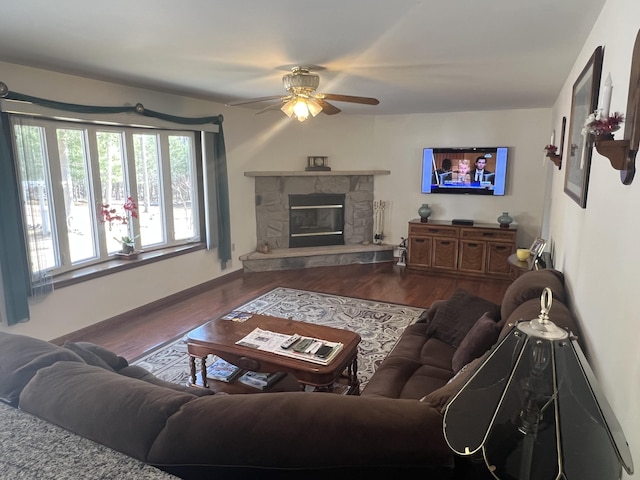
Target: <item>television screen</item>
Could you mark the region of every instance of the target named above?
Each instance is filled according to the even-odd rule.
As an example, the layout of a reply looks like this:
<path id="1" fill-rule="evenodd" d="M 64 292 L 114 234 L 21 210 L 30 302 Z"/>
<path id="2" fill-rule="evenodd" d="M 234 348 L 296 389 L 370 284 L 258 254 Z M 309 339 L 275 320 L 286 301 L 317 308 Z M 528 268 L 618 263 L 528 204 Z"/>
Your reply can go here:
<path id="1" fill-rule="evenodd" d="M 469 148 L 425 148 L 423 152 L 422 185 L 421 189 L 422 193 L 442 193 L 488 195 L 505 195 L 505 189 L 508 147 L 471 147 Z"/>

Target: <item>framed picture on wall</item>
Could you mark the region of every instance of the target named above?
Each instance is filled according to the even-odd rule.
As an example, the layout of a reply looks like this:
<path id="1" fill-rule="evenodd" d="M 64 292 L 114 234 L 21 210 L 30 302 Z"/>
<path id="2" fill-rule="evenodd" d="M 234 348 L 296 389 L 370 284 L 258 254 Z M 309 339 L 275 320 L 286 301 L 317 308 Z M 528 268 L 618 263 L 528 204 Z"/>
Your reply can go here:
<path id="1" fill-rule="evenodd" d="M 592 152 L 592 140 L 590 135 L 582 133 L 583 126 L 588 116 L 596 110 L 598 102 L 602 64 L 602 46 L 598 46 L 595 50 L 588 62 L 576 80 L 573 87 L 569 134 L 569 146 L 567 150 L 564 189 L 566 194 L 579 204 L 581 208 L 586 208 L 587 193 Z"/>

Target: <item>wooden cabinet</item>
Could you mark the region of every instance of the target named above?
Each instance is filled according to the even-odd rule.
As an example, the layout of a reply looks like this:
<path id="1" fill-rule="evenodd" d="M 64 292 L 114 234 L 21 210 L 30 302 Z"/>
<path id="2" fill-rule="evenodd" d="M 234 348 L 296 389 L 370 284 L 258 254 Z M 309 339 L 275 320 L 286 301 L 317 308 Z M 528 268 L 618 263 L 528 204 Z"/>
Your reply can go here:
<path id="1" fill-rule="evenodd" d="M 428 223 L 422 223 L 418 220 L 410 222 L 409 226 L 408 249 L 408 263 L 415 267 L 432 268 L 455 271 L 457 268 L 458 246 L 458 229 L 447 226 Z"/>
<path id="2" fill-rule="evenodd" d="M 510 278 L 510 265 L 507 258 L 516 250 L 517 229 L 513 227 L 506 229 L 490 224 L 479 224 L 472 226 L 452 225 L 448 222 L 438 221 L 423 223 L 418 220 L 411 220 L 409 224 L 408 249 L 408 267 L 418 269 L 443 272 L 449 271 L 461 274 L 477 276 L 487 276 L 495 278 Z"/>

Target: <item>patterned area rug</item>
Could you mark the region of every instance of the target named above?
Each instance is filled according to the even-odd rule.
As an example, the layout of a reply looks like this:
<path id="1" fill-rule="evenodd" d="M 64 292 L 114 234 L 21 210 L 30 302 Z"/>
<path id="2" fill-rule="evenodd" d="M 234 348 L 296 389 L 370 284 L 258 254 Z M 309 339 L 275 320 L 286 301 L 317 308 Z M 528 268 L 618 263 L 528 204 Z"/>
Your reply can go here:
<path id="1" fill-rule="evenodd" d="M 393 348 L 405 328 L 414 322 L 425 310 L 421 308 L 412 307 L 287 288 L 279 287 L 235 309 L 248 312 L 274 316 L 350 330 L 358 333 L 363 338 L 359 345 L 358 368 L 358 376 L 363 389 L 377 367 Z M 186 383 L 189 375 L 186 346 L 181 337 L 131 363 L 144 367 L 164 380 L 182 384 Z"/>

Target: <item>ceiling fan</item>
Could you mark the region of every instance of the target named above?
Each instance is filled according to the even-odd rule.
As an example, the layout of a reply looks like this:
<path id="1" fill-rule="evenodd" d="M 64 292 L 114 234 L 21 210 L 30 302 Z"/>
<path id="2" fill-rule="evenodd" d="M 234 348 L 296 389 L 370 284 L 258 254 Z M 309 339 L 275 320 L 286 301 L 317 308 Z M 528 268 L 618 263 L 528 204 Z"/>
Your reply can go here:
<path id="1" fill-rule="evenodd" d="M 319 93 L 315 91 L 319 85 L 319 75 L 310 71 L 310 67 L 300 66 L 292 67 L 291 73 L 285 74 L 282 79 L 284 88 L 288 91 L 289 95 L 280 95 L 256 98 L 228 103 L 227 106 L 236 106 L 274 100 L 281 100 L 278 104 L 271 105 L 257 112 L 261 113 L 272 109 L 279 108 L 289 117 L 295 116 L 301 122 L 307 119 L 310 114 L 315 117 L 318 113 L 322 112 L 328 115 L 333 115 L 341 112 L 341 110 L 326 100 L 372 105 L 379 105 L 379 100 L 375 98 L 325 93 Z"/>

